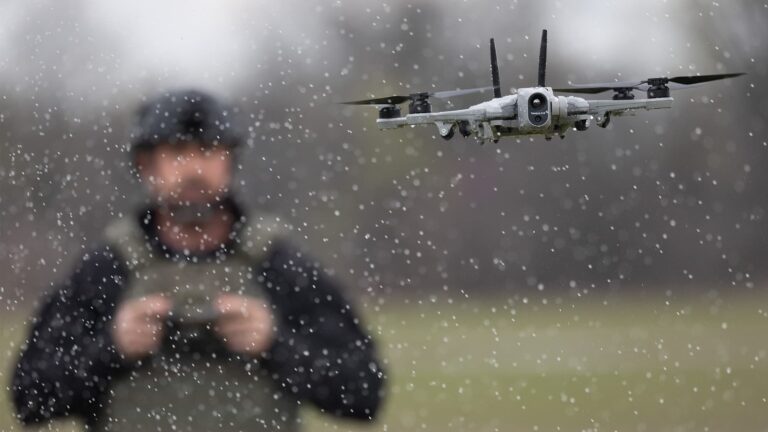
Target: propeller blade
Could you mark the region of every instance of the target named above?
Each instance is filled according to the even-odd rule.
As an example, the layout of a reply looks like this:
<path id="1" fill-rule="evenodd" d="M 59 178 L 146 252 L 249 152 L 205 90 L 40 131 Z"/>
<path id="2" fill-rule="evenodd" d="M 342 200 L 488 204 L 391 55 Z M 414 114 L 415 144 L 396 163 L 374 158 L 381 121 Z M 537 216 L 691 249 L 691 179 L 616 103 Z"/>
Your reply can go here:
<path id="1" fill-rule="evenodd" d="M 356 101 L 342 102 L 342 104 L 355 105 L 397 105 L 411 100 L 411 96 L 396 95 L 388 97 L 376 98 L 369 99 Z"/>
<path id="2" fill-rule="evenodd" d="M 670 82 L 665 85 L 670 89 L 674 91 L 681 90 L 686 90 L 686 89 L 698 87 L 705 83 L 689 84 L 679 84 L 674 82 Z M 643 83 L 633 88 L 639 91 L 647 91 L 651 87 L 648 83 Z"/>
<path id="3" fill-rule="evenodd" d="M 453 90 L 430 93 L 430 96 L 443 99 L 458 96 L 467 95 L 465 94 L 481 93 L 493 90 L 495 87 L 487 87 Z"/>
<path id="4" fill-rule="evenodd" d="M 478 88 L 462 89 L 424 93 L 416 93 L 409 95 L 398 95 L 386 97 L 368 99 L 356 101 L 341 102 L 342 104 L 353 105 L 396 105 L 417 99 L 425 99 L 428 97 L 434 97 L 442 99 L 476 93 L 480 93 L 493 90 L 495 87 L 482 87 Z"/>
<path id="5" fill-rule="evenodd" d="M 594 94 L 617 89 L 630 88 L 636 88 L 644 83 L 641 81 L 615 81 L 617 82 L 603 83 L 579 84 L 571 84 L 572 87 L 552 89 L 555 91 L 573 93 L 577 93 Z"/>
<path id="6" fill-rule="evenodd" d="M 639 85 L 644 83 L 644 81 L 614 81 L 616 82 L 601 83 L 579 84 L 569 84 L 573 87 L 578 88 L 625 88 L 635 87 Z"/>
<path id="7" fill-rule="evenodd" d="M 701 83 L 718 80 L 736 77 L 744 75 L 744 73 L 730 73 L 726 74 L 714 74 L 710 75 L 690 76 L 681 76 L 670 78 L 669 79 L 670 82 L 674 82 L 680 84 L 688 85 Z"/>
<path id="8" fill-rule="evenodd" d="M 745 73 L 730 73 L 728 74 L 719 74 L 695 76 L 681 76 L 670 78 L 653 78 L 641 81 L 630 81 L 606 83 L 580 84 L 573 84 L 568 88 L 561 88 L 553 89 L 554 91 L 572 93 L 594 94 L 618 89 L 631 88 L 636 90 L 645 91 L 650 88 L 649 81 L 658 80 L 667 80 L 666 86 L 671 90 L 680 90 L 699 85 L 706 82 L 736 77 L 743 75 Z"/>

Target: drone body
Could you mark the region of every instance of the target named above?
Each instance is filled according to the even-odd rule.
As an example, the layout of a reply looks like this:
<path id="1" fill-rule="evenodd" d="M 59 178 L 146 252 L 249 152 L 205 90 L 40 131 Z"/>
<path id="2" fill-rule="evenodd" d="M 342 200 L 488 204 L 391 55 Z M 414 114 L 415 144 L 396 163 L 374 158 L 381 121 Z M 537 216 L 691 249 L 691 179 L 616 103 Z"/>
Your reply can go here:
<path id="1" fill-rule="evenodd" d="M 592 119 L 601 127 L 607 127 L 612 117 L 631 114 L 639 110 L 671 108 L 673 100 L 669 91 L 690 87 L 704 82 L 743 75 L 739 73 L 688 77 L 654 78 L 641 81 L 601 84 L 579 85 L 568 88 L 554 89 L 545 85 L 547 33 L 544 29 L 542 38 L 537 86 L 517 89 L 515 94 L 501 96 L 494 40 L 490 40 L 492 87 L 431 93 L 427 92 L 350 102 L 345 103 L 357 105 L 373 105 L 379 108 L 378 129 L 393 129 L 407 126 L 435 124 L 440 136 L 447 140 L 452 138 L 457 130 L 465 137 L 473 135 L 482 142 L 496 141 L 505 136 L 541 135 L 548 139 L 557 136 L 564 138 L 567 131 L 574 129 L 581 131 L 587 130 Z M 447 98 L 472 93 L 479 93 L 493 89 L 494 98 L 465 109 L 436 112 L 432 112 L 429 97 Z M 583 93 L 592 94 L 612 90 L 616 93 L 611 100 L 594 100 L 571 96 L 558 96 L 555 92 Z M 409 101 L 408 114 L 402 115 L 398 105 Z M 646 91 L 647 98 L 635 99 L 634 90 Z"/>
<path id="2" fill-rule="evenodd" d="M 389 129 L 412 125 L 435 124 L 440 136 L 446 139 L 452 138 L 457 130 L 464 136 L 473 135 L 482 141 L 495 141 L 504 136 L 543 135 L 550 139 L 554 136 L 564 137 L 568 129 L 586 130 L 591 119 L 595 118 L 599 126 L 606 127 L 612 115 L 620 115 L 634 110 L 643 109 L 647 110 L 671 107 L 673 99 L 669 97 L 663 98 L 632 100 L 588 100 L 583 98 L 570 96 L 556 96 L 552 88 L 546 87 L 519 88 L 516 94 L 500 97 L 470 107 L 466 109 L 431 113 L 414 113 L 399 117 L 377 119 L 377 124 L 380 129 Z"/>

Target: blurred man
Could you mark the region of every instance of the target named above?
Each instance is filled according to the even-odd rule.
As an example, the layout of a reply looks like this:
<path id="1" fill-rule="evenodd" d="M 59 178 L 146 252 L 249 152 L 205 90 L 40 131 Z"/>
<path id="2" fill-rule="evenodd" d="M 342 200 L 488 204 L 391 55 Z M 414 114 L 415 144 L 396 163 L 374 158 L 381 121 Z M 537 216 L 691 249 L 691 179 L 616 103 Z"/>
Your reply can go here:
<path id="1" fill-rule="evenodd" d="M 131 150 L 134 166 L 153 199 L 153 204 L 134 215 L 113 221 L 105 230 L 104 246 L 85 254 L 73 274 L 43 303 L 19 360 L 12 384 L 18 417 L 26 424 L 64 416 L 81 416 L 92 430 L 210 431 L 271 430 L 291 431 L 299 429 L 298 407 L 308 401 L 327 413 L 361 419 L 373 419 L 379 406 L 383 378 L 371 338 L 365 334 L 350 304 L 321 268 L 285 239 L 290 227 L 279 218 L 257 213 L 247 215 L 230 193 L 235 162 L 233 150 L 241 142 L 230 125 L 229 112 L 212 97 L 197 91 L 170 92 L 144 104 L 139 113 L 139 131 L 134 137 Z"/>

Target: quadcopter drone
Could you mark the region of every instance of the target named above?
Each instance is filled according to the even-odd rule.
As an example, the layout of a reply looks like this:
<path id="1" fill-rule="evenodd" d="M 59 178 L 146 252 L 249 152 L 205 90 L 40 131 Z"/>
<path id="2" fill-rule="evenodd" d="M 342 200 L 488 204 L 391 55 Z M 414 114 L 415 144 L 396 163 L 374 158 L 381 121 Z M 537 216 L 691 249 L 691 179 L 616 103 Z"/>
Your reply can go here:
<path id="1" fill-rule="evenodd" d="M 579 131 L 587 130 L 593 117 L 599 127 L 606 128 L 613 117 L 634 113 L 635 111 L 670 108 L 673 101 L 669 91 L 692 87 L 705 82 L 735 77 L 744 73 L 650 78 L 645 80 L 592 84 L 573 85 L 565 88 L 554 88 L 545 86 L 547 42 L 547 30 L 542 31 L 538 71 L 538 83 L 536 87 L 520 88 L 513 94 L 502 96 L 494 39 L 490 39 L 490 48 L 492 87 L 435 92 L 423 92 L 342 103 L 354 105 L 372 105 L 379 109 L 377 124 L 379 129 L 392 129 L 415 125 L 435 124 L 442 139 L 450 140 L 457 129 L 464 138 L 473 135 L 483 143 L 489 141 L 498 142 L 499 138 L 507 136 L 542 135 L 548 140 L 557 135 L 563 138 L 569 129 L 574 128 Z M 432 112 L 429 97 L 442 99 L 474 93 L 481 93 L 492 89 L 494 98 L 465 109 Z M 582 94 L 597 94 L 608 91 L 615 91 L 612 100 L 592 100 L 571 96 L 557 96 L 555 92 Z M 647 99 L 635 99 L 634 90 L 647 92 Z M 408 114 L 403 117 L 399 105 L 409 101 Z"/>

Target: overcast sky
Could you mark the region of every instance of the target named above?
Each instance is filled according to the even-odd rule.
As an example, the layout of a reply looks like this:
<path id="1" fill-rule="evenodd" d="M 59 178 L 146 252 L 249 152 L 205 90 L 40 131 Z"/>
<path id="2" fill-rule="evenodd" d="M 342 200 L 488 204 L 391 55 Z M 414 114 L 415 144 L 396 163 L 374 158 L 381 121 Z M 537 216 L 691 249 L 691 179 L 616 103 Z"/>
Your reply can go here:
<path id="1" fill-rule="evenodd" d="M 43 34 L 58 22 L 73 21 L 81 36 L 73 48 L 87 51 L 99 45 L 109 51 L 100 53 L 102 62 L 111 63 L 115 70 L 108 78 L 119 83 L 160 80 L 180 84 L 206 85 L 225 89 L 236 83 L 259 78 L 259 70 L 245 70 L 244 58 L 260 54 L 266 47 L 280 40 L 292 45 L 321 40 L 330 46 L 323 55 L 337 55 L 344 62 L 344 53 L 333 51 L 339 36 L 331 24 L 340 20 L 357 21 L 362 25 L 392 25 L 392 32 L 402 31 L 396 16 L 386 16 L 401 7 L 420 7 L 428 2 L 351 2 L 263 1 L 235 0 L 223 2 L 192 0 L 137 1 L 83 1 L 81 11 L 57 19 L 62 7 L 50 8 L 51 2 L 9 1 L 0 4 L 0 77 L 18 79 L 13 63 L 23 62 L 31 53 L 19 51 L 18 37 L 35 38 L 35 34 L 19 34 L 38 21 L 42 22 L 38 31 Z M 741 8 L 706 2 L 653 0 L 640 2 L 599 0 L 581 1 L 576 8 L 570 1 L 539 2 L 442 0 L 435 3 L 451 31 L 453 46 L 463 54 L 460 39 L 485 40 L 491 30 L 499 40 L 528 37 L 535 46 L 539 35 L 532 30 L 546 25 L 550 31 L 550 55 L 569 65 L 590 66 L 590 72 L 610 79 L 627 76 L 628 71 L 641 73 L 640 79 L 650 72 L 691 74 L 715 72 L 723 49 L 698 40 L 692 29 L 700 15 L 720 14 L 725 18 L 738 19 Z M 88 70 L 66 73 L 63 78 L 74 90 L 96 79 Z M 568 78 L 586 76 L 575 68 Z M 743 29 L 731 26 L 730 32 L 740 33 Z M 506 53 L 518 59 L 522 53 Z"/>

